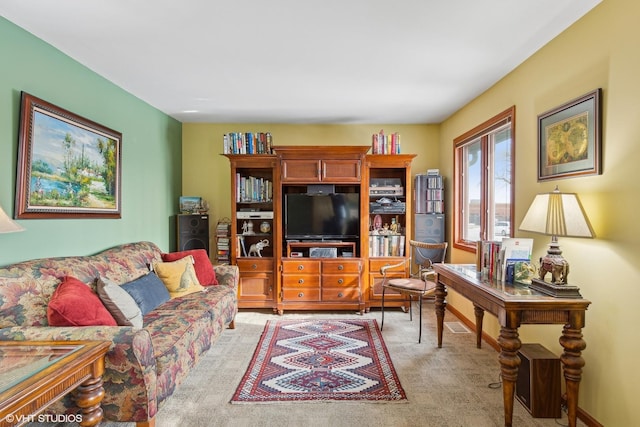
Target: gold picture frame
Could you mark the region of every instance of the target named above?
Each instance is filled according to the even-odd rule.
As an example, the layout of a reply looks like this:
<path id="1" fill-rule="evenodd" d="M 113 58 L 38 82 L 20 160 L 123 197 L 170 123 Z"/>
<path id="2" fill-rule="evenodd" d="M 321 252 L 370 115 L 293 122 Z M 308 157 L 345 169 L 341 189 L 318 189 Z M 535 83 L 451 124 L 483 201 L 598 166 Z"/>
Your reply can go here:
<path id="1" fill-rule="evenodd" d="M 16 219 L 85 218 L 121 218 L 121 154 L 122 134 L 22 91 L 16 189 Z"/>
<path id="2" fill-rule="evenodd" d="M 599 88 L 582 96 L 544 113 L 538 116 L 538 181 L 543 181 L 562 178 L 601 174 L 601 89 Z"/>

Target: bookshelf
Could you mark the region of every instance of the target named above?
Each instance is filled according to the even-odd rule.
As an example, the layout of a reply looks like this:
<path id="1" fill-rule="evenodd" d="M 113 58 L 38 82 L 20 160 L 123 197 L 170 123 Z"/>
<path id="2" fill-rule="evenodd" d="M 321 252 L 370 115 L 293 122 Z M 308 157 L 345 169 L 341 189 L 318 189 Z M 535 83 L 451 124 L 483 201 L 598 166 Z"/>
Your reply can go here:
<path id="1" fill-rule="evenodd" d="M 409 241 L 411 237 L 413 228 L 412 219 L 412 190 L 411 164 L 416 154 L 371 154 L 366 156 L 367 183 L 366 188 L 363 192 L 366 198 L 366 216 L 368 224 L 367 232 L 368 250 L 368 307 L 380 307 L 382 299 L 382 276 L 379 271 L 382 266 L 400 263 L 409 253 Z M 385 297 L 385 306 L 399 306 L 407 308 L 405 300 L 398 294 L 388 293 Z M 402 277 L 408 272 L 402 271 L 394 272 L 398 277 Z"/>

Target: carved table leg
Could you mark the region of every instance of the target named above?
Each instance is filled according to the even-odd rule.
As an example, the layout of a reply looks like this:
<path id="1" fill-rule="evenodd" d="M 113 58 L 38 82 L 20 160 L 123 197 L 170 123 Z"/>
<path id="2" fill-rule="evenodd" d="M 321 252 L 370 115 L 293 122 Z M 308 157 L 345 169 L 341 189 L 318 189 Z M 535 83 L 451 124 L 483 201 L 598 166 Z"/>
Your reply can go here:
<path id="1" fill-rule="evenodd" d="M 499 356 L 499 360 L 501 367 L 501 372 L 503 383 L 503 397 L 504 405 L 505 427 L 512 427 L 515 386 L 517 378 L 519 366 L 521 362 L 517 353 L 521 346 L 521 342 L 519 338 L 517 329 L 502 326 L 500 332 L 498 342 L 501 348 Z"/>
<path id="2" fill-rule="evenodd" d="M 576 328 L 569 324 L 565 324 L 562 335 L 559 341 L 565 351 L 561 354 L 561 359 L 564 369 L 564 375 L 566 383 L 568 418 L 569 427 L 576 427 L 579 387 L 581 379 L 582 369 L 585 364 L 584 360 L 581 356 L 581 352 L 586 348 L 586 343 L 582 338 L 581 328 Z"/>
<path id="3" fill-rule="evenodd" d="M 446 306 L 446 301 L 445 299 L 447 294 L 445 286 L 441 282 L 436 282 L 435 299 L 434 303 L 437 321 L 438 348 L 442 348 L 443 329 L 444 317 Z"/>
<path id="4" fill-rule="evenodd" d="M 101 406 L 101 402 L 105 394 L 103 387 L 102 377 L 90 378 L 84 382 L 77 388 L 76 403 L 81 410 L 82 416 L 81 426 L 94 426 L 99 424 L 103 417 L 103 412 Z"/>
<path id="5" fill-rule="evenodd" d="M 481 348 L 482 338 L 483 322 L 484 310 L 478 306 L 474 304 L 474 311 L 476 323 L 476 345 L 479 350 Z"/>

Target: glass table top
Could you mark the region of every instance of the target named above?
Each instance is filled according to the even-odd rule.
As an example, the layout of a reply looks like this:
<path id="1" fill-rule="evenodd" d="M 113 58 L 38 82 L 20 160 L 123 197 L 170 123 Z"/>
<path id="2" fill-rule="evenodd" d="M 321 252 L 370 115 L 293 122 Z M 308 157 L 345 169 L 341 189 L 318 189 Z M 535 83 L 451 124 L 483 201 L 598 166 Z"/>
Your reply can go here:
<path id="1" fill-rule="evenodd" d="M 534 290 L 529 288 L 528 284 L 516 282 L 511 283 L 483 278 L 476 268 L 475 264 L 442 264 L 442 267 L 451 270 L 464 277 L 475 284 L 489 288 L 496 293 L 512 296 L 535 296 L 539 297 L 544 295 Z"/>
<path id="2" fill-rule="evenodd" d="M 10 345 L 0 342 L 0 392 L 3 392 L 17 384 L 49 367 L 56 362 L 82 348 L 84 345 L 37 345 L 25 343 L 24 345 Z"/>

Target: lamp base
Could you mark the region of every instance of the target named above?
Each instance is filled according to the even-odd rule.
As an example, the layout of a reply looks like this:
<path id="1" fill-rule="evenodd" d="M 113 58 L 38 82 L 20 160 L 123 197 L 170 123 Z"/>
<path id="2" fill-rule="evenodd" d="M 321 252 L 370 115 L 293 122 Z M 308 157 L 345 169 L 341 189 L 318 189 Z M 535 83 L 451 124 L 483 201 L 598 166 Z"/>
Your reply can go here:
<path id="1" fill-rule="evenodd" d="M 550 296 L 558 298 L 582 298 L 578 287 L 574 285 L 549 283 L 544 281 L 537 278 L 532 278 L 529 288 Z"/>

